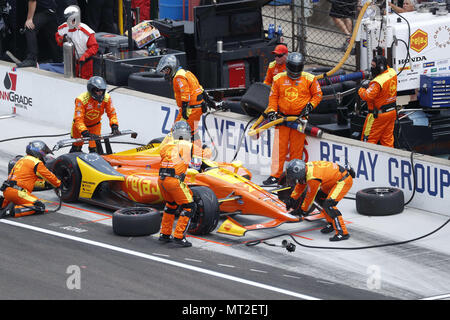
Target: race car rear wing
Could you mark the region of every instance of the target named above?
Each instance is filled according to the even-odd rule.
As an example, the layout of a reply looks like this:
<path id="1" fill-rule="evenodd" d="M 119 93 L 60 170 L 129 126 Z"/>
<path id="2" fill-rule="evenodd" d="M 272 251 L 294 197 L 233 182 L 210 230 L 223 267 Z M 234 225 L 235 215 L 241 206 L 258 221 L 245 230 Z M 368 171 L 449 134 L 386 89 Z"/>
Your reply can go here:
<path id="1" fill-rule="evenodd" d="M 131 138 L 135 139 L 137 137 L 137 133 L 132 130 L 121 130 L 119 134 L 112 134 L 112 133 L 100 135 L 95 137 L 87 137 L 67 139 L 58 141 L 54 147 L 53 147 L 52 151 L 57 151 L 63 147 L 72 146 L 73 143 L 79 142 L 83 142 L 83 144 L 89 143 L 90 140 L 96 141 L 97 145 L 97 154 L 109 154 L 113 153 L 111 147 L 110 138 L 122 136 L 127 135 L 131 135 Z M 102 141 L 105 145 L 106 152 L 103 152 Z"/>

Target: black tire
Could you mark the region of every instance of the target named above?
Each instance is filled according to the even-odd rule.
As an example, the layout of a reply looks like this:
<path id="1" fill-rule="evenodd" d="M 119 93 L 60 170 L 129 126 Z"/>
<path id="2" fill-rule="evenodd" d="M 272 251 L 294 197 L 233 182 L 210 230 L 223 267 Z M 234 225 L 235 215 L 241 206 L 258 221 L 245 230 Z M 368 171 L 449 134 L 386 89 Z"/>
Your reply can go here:
<path id="1" fill-rule="evenodd" d="M 217 227 L 219 219 L 220 212 L 219 208 L 219 204 L 216 196 L 213 191 L 209 188 L 204 186 L 192 186 L 191 189 L 193 193 L 194 200 L 197 205 L 197 209 L 195 215 L 191 219 L 188 231 L 190 234 L 197 235 L 205 235 L 210 233 Z"/>
<path id="2" fill-rule="evenodd" d="M 156 209 L 148 207 L 131 207 L 129 208 L 125 208 L 118 210 L 113 213 L 112 222 L 113 231 L 116 235 L 132 237 L 133 236 L 148 236 L 159 232 L 161 223 L 161 213 Z"/>
<path id="3" fill-rule="evenodd" d="M 402 212 L 404 208 L 404 195 L 402 190 L 396 188 L 386 187 L 371 187 L 373 188 L 368 188 L 358 191 L 356 195 L 356 208 L 359 214 L 370 216 L 384 216 L 397 214 Z"/>
<path id="4" fill-rule="evenodd" d="M 133 73 L 129 75 L 128 82 L 128 87 L 129 87 L 135 90 L 152 94 L 169 98 L 173 98 L 173 91 L 172 87 L 169 82 L 165 80 L 164 76 L 160 73 L 148 71 L 149 72 L 145 72 Z"/>
<path id="5" fill-rule="evenodd" d="M 311 125 L 316 126 L 320 125 L 327 124 L 337 123 L 337 113 L 330 113 L 324 114 L 314 113 L 310 113 L 308 117 L 308 123 Z"/>
<path id="6" fill-rule="evenodd" d="M 260 116 L 264 112 L 268 105 L 270 91 L 271 87 L 263 83 L 257 83 L 252 84 L 248 89 L 244 95 L 242 96 L 241 103 L 242 108 L 246 114 L 252 117 Z"/>
<path id="7" fill-rule="evenodd" d="M 68 153 L 60 156 L 54 161 L 52 171 L 61 181 L 61 187 L 62 195 L 61 199 L 65 202 L 74 202 L 78 200 L 81 183 L 81 173 L 79 169 L 77 161 L 77 156 L 82 153 Z"/>

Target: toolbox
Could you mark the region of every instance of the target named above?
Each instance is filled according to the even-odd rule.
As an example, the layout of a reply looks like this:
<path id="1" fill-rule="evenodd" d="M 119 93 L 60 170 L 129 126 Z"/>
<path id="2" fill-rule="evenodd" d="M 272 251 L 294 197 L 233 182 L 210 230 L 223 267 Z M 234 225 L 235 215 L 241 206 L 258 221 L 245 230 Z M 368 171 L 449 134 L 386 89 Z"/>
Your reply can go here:
<path id="1" fill-rule="evenodd" d="M 111 53 L 115 54 L 116 53 L 128 51 L 128 38 L 129 37 L 110 33 L 101 32 L 95 33 L 95 37 L 99 46 L 98 53 L 103 54 L 107 53 Z"/>
<path id="2" fill-rule="evenodd" d="M 422 107 L 438 108 L 445 107 L 450 107 L 450 74 L 442 74 L 438 75 L 420 75 L 419 101 L 420 105 Z"/>

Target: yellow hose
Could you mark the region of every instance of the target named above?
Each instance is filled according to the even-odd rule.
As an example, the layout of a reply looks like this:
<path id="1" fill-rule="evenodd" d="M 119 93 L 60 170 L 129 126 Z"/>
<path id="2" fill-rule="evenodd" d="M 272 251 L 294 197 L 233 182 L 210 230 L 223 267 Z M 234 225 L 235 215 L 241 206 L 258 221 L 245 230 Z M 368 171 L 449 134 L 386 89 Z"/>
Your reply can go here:
<path id="1" fill-rule="evenodd" d="M 339 70 L 344 63 L 348 58 L 354 43 L 356 36 L 358 32 L 361 21 L 363 19 L 365 12 L 369 5 L 371 5 L 371 1 L 367 1 L 362 8 L 358 16 L 352 35 L 349 45 L 344 55 L 338 64 L 331 70 L 326 73 L 327 77 L 333 74 L 338 70 Z M 249 136 L 253 136 L 273 126 L 281 123 L 285 121 L 294 121 L 298 118 L 296 116 L 292 116 L 278 119 L 270 122 L 264 125 L 257 129 L 255 129 L 264 119 L 264 117 L 262 114 L 251 127 L 248 133 Z M 323 74 L 316 76 L 316 79 L 320 79 L 323 78 Z"/>
<path id="2" fill-rule="evenodd" d="M 123 35 L 124 30 L 123 25 L 123 0 L 118 0 L 118 23 L 120 35 Z"/>
<path id="3" fill-rule="evenodd" d="M 326 73 L 327 76 L 330 76 L 340 69 L 341 67 L 345 62 L 348 58 L 350 54 L 359 29 L 360 23 L 364 16 L 364 14 L 368 6 L 371 5 L 371 1 L 367 1 L 362 8 L 360 12 L 354 28 L 350 42 L 344 55 L 341 59 L 339 63 L 331 70 Z M 316 76 L 316 79 L 320 79 L 323 78 L 323 74 Z"/>
<path id="4" fill-rule="evenodd" d="M 256 129 L 254 127 L 260 123 L 264 118 L 262 115 L 255 123 L 251 128 L 248 133 L 249 136 L 253 136 L 259 134 L 260 132 L 265 130 L 271 127 L 282 123 L 286 121 L 296 121 L 298 118 L 298 116 L 290 116 L 279 118 L 264 125 Z M 262 119 L 261 120 L 261 121 L 258 120 Z"/>

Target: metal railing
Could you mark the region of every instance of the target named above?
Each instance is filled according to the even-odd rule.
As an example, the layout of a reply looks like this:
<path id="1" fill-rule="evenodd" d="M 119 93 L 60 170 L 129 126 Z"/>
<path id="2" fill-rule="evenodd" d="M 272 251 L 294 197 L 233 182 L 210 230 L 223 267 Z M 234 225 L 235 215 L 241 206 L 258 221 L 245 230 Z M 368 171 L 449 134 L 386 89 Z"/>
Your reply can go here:
<path id="1" fill-rule="evenodd" d="M 317 2 L 311 2 L 315 0 L 274 0 L 263 7 L 263 23 L 266 30 L 270 24 L 275 24 L 276 32 L 281 25 L 283 33 L 281 41 L 287 45 L 290 51 L 295 51 L 303 53 L 305 55 L 307 63 L 333 67 L 341 60 L 347 47 L 347 41 L 348 35 L 338 25 L 343 19 L 335 19 L 329 15 L 334 1 L 333 10 L 337 7 L 346 10 L 349 16 L 348 21 L 353 26 L 358 13 L 355 0 L 320 0 Z M 343 70 L 356 71 L 356 63 L 355 56 L 351 54 L 342 67 Z M 351 36 L 354 28 L 351 27 L 349 31 Z"/>

